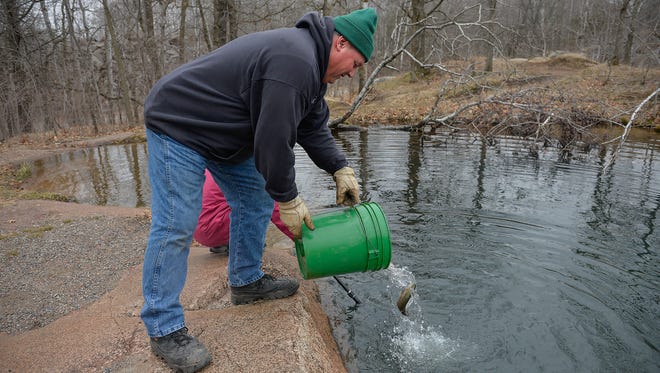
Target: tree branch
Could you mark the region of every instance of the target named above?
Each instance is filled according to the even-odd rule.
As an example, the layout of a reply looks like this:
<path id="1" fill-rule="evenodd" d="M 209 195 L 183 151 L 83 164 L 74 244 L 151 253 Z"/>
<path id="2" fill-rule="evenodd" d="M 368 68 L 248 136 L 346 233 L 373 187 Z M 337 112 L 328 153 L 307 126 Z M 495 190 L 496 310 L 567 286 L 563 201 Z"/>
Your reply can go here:
<path id="1" fill-rule="evenodd" d="M 655 96 L 660 92 L 660 87 L 659 87 L 639 104 L 634 111 L 630 119 L 626 125 L 624 131 L 622 135 L 610 141 L 610 142 L 615 141 L 619 139 L 620 141 L 613 153 L 611 158 L 607 161 L 603 167 L 604 174 L 611 166 L 615 160 L 621 148 L 625 142 L 628 136 L 633 124 L 634 120 L 642 108 L 647 103 Z"/>

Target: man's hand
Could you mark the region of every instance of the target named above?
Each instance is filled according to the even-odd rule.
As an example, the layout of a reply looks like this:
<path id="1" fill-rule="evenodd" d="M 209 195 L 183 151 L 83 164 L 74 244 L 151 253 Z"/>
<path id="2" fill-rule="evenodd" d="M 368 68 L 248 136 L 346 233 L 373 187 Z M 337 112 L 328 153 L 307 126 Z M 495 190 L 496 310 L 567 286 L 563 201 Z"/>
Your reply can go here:
<path id="1" fill-rule="evenodd" d="M 298 196 L 289 202 L 279 202 L 279 206 L 280 218 L 294 236 L 296 238 L 301 238 L 302 234 L 302 222 L 304 221 L 305 225 L 311 230 L 315 229 L 308 209 L 300 196 Z"/>
<path id="2" fill-rule="evenodd" d="M 360 202 L 359 195 L 359 188 L 353 169 L 349 167 L 343 167 L 334 173 L 333 177 L 336 183 L 337 204 L 343 204 L 349 206 L 351 206 Z"/>

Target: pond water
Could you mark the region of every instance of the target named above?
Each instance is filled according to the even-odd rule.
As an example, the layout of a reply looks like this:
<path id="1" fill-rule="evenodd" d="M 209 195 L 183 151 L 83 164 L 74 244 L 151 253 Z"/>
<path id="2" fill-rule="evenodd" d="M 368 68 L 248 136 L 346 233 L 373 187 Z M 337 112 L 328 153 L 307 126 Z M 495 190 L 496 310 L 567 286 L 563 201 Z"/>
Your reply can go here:
<path id="1" fill-rule="evenodd" d="M 488 146 L 477 137 L 464 134 L 421 134 L 373 129 L 365 132 L 342 132 L 336 137 L 356 171 L 364 199 L 379 203 L 386 214 L 392 237 L 392 265 L 385 270 L 339 276 L 361 301 L 358 306 L 332 278 L 319 279 L 323 302 L 350 372 L 429 372 L 494 371 L 498 372 L 565 371 L 594 372 L 613 371 L 660 372 L 660 221 L 660 138 L 626 143 L 609 172 L 603 173 L 602 166 L 611 155 L 611 148 L 596 149 L 564 158 L 553 148 L 541 149 L 536 157 L 529 154 L 529 143 L 517 138 L 500 137 Z M 144 143 L 98 148 L 45 159 L 34 164 L 32 187 L 73 195 L 79 202 L 136 206 L 149 205 Z M 297 183 L 313 214 L 334 207 L 334 182 L 298 151 Z M 395 303 L 404 285 L 417 284 L 406 317 L 399 312 Z"/>
<path id="2" fill-rule="evenodd" d="M 134 144 L 104 146 L 74 151 L 69 153 L 60 154 L 35 161 L 31 164 L 32 176 L 26 183 L 25 188 L 58 193 L 64 195 L 77 202 L 91 204 L 136 207 L 142 207 L 150 205 L 150 188 L 147 167 L 147 148 L 146 143 L 132 143 Z"/>

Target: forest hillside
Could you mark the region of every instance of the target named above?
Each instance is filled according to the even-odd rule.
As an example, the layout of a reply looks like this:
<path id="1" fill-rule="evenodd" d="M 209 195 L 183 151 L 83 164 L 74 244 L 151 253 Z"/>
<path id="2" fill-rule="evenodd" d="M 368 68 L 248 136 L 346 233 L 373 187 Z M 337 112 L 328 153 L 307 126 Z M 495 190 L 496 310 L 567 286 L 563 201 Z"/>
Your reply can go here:
<path id="1" fill-rule="evenodd" d="M 622 118 L 632 115 L 632 104 L 659 86 L 654 73 L 660 67 L 659 0 L 3 0 L 0 6 L 0 142 L 23 134 L 54 133 L 61 137 L 77 128 L 88 127 L 90 133 L 101 134 L 109 128 L 138 127 L 141 123 L 143 99 L 158 79 L 182 64 L 208 53 L 244 34 L 291 26 L 309 11 L 332 17 L 365 7 L 374 7 L 378 15 L 378 26 L 374 36 L 374 53 L 367 67 L 360 70 L 359 79 L 340 81 L 328 90 L 327 100 L 347 105 L 344 113 L 335 109 L 331 126 L 351 123 L 414 123 L 421 118 L 420 126 L 436 123 L 459 125 L 476 112 L 476 98 L 482 102 L 481 120 L 494 125 L 502 121 L 502 108 L 529 109 L 529 105 L 557 105 L 568 97 L 567 103 L 585 111 L 588 120 L 594 114 L 620 123 Z M 580 122 L 580 119 L 542 108 L 540 121 L 564 115 L 564 121 Z M 592 106 L 610 99 L 615 109 L 602 113 Z M 597 102 L 575 100 L 573 94 L 595 94 Z M 565 50 L 583 58 L 561 58 Z M 467 107 L 451 106 L 450 101 L 462 101 Z M 531 84 L 548 90 L 527 89 Z M 387 105 L 377 108 L 380 99 Z"/>

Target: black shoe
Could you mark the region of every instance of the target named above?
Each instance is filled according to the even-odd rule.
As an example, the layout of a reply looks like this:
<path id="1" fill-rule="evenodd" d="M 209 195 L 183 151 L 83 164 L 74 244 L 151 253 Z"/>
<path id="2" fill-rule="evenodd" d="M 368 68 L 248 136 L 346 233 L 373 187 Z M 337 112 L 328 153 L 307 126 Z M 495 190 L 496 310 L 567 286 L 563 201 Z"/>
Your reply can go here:
<path id="1" fill-rule="evenodd" d="M 298 283 L 295 279 L 285 278 L 277 279 L 269 275 L 265 275 L 257 281 L 247 285 L 239 287 L 231 287 L 231 299 L 232 303 L 238 305 L 251 303 L 260 300 L 268 300 L 284 298 L 293 295 L 299 287 Z"/>
<path id="2" fill-rule="evenodd" d="M 211 362 L 211 356 L 205 346 L 194 337 L 188 334 L 188 329 L 185 327 L 163 337 L 151 338 L 150 344 L 155 355 L 165 360 L 168 366 L 176 372 L 187 373 L 192 373 L 200 370 Z"/>
<path id="3" fill-rule="evenodd" d="M 209 250 L 212 253 L 227 255 L 228 255 L 229 250 L 228 245 L 224 245 L 222 246 L 210 247 Z"/>

